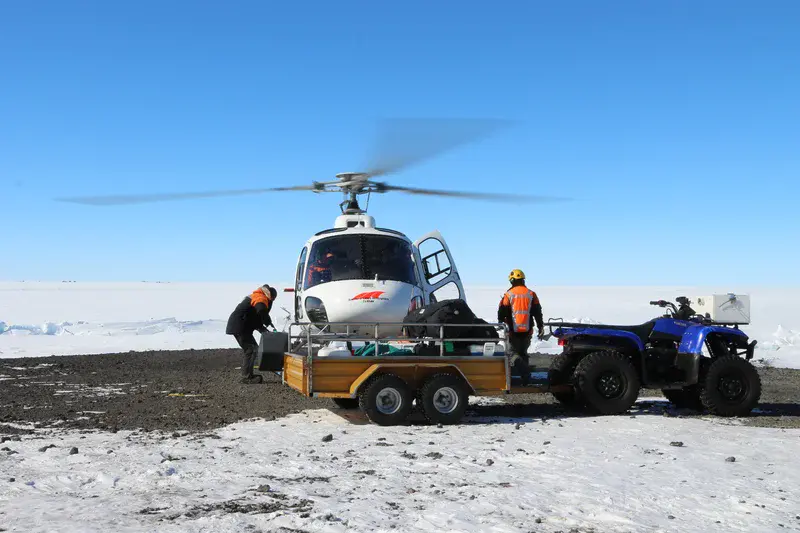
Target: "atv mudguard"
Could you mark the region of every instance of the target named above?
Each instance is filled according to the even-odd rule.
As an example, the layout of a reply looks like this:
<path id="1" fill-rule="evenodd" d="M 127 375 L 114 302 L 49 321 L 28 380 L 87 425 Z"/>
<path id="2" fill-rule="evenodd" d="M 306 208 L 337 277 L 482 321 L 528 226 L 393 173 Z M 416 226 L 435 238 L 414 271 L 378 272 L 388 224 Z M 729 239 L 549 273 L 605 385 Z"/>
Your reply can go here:
<path id="1" fill-rule="evenodd" d="M 631 345 L 637 349 L 640 354 L 644 351 L 644 345 L 639 336 L 629 331 L 588 327 L 584 328 L 569 327 L 567 328 L 558 328 L 552 335 L 556 337 L 570 337 L 579 335 L 582 337 L 580 345 L 596 345 L 598 347 L 603 347 L 608 345 L 608 340 L 623 341 Z"/>
<path id="2" fill-rule="evenodd" d="M 748 346 L 748 336 L 740 330 L 728 327 L 698 324 L 690 327 L 685 330 L 678 350 L 680 354 L 686 354 L 701 355 L 705 341 L 709 334 L 717 334 L 729 340 L 735 341 L 737 346 L 744 348 Z"/>

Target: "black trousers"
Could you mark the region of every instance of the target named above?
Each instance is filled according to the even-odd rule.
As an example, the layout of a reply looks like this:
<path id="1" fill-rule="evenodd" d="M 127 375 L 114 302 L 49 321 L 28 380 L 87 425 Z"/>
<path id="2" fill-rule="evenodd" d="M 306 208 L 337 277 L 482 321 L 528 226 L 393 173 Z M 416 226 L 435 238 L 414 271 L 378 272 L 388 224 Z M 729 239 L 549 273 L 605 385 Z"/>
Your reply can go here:
<path id="1" fill-rule="evenodd" d="M 526 333 L 521 334 L 513 332 L 509 334 L 509 342 L 512 353 L 518 357 L 514 357 L 514 363 L 512 369 L 512 373 L 522 377 L 523 382 L 527 383 L 530 378 L 531 370 L 528 359 L 527 352 L 532 340 L 532 336 Z"/>
<path id="2" fill-rule="evenodd" d="M 243 351 L 242 373 L 243 377 L 250 377 L 254 375 L 253 370 L 258 349 L 258 345 L 252 333 L 247 334 L 238 334 L 233 336 Z"/>

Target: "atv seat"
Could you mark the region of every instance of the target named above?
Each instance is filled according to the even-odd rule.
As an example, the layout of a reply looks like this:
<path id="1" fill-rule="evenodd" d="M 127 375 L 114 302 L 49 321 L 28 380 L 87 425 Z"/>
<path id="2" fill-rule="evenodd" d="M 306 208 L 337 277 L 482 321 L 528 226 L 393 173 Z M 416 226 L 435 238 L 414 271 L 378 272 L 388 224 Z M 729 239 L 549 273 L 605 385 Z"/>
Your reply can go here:
<path id="1" fill-rule="evenodd" d="M 632 333 L 639 337 L 642 343 L 646 343 L 655 325 L 655 321 L 652 320 L 640 325 L 615 325 L 597 324 L 575 323 L 559 323 L 558 326 L 562 327 L 580 329 L 585 329 L 589 328 L 594 329 L 603 329 L 610 330 L 627 331 Z"/>

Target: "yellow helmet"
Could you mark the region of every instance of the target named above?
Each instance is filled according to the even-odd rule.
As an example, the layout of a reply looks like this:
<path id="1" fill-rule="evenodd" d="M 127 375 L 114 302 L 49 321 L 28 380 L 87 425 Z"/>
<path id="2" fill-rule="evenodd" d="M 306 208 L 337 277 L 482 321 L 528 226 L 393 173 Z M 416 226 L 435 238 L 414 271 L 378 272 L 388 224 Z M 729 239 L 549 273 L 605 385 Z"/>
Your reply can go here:
<path id="1" fill-rule="evenodd" d="M 515 269 L 510 272 L 509 277 L 509 281 L 525 279 L 525 275 L 523 271 L 519 269 Z"/>

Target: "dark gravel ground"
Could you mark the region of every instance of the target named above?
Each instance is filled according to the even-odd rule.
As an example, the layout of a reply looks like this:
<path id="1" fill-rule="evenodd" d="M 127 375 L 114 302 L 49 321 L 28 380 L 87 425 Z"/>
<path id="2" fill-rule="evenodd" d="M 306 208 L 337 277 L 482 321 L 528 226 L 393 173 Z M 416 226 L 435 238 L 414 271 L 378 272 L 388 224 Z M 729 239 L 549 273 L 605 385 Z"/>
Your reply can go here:
<path id="1" fill-rule="evenodd" d="M 0 360 L 0 422 L 86 429 L 133 429 L 179 431 L 204 431 L 245 419 L 256 418 L 272 419 L 311 408 L 336 408 L 330 400 L 306 398 L 281 384 L 278 377 L 267 373 L 263 384 L 239 385 L 240 352 L 236 350 L 209 350 L 132 352 L 119 354 L 50 357 Z M 761 369 L 764 391 L 758 412 L 744 420 L 747 424 L 776 427 L 800 427 L 800 371 L 784 369 Z M 518 395 L 506 399 L 507 405 L 473 406 L 471 410 L 474 415 L 556 417 L 568 414 L 550 395 Z M 700 416 L 686 412 L 678 412 L 660 403 L 645 403 L 637 410 L 650 414 L 670 416 Z M 3 424 L 0 433 L 5 435 L 28 431 Z M 546 367 L 546 357 L 533 357 L 532 362 L 538 367 Z M 641 395 L 658 396 L 660 391 L 643 391 Z"/>

